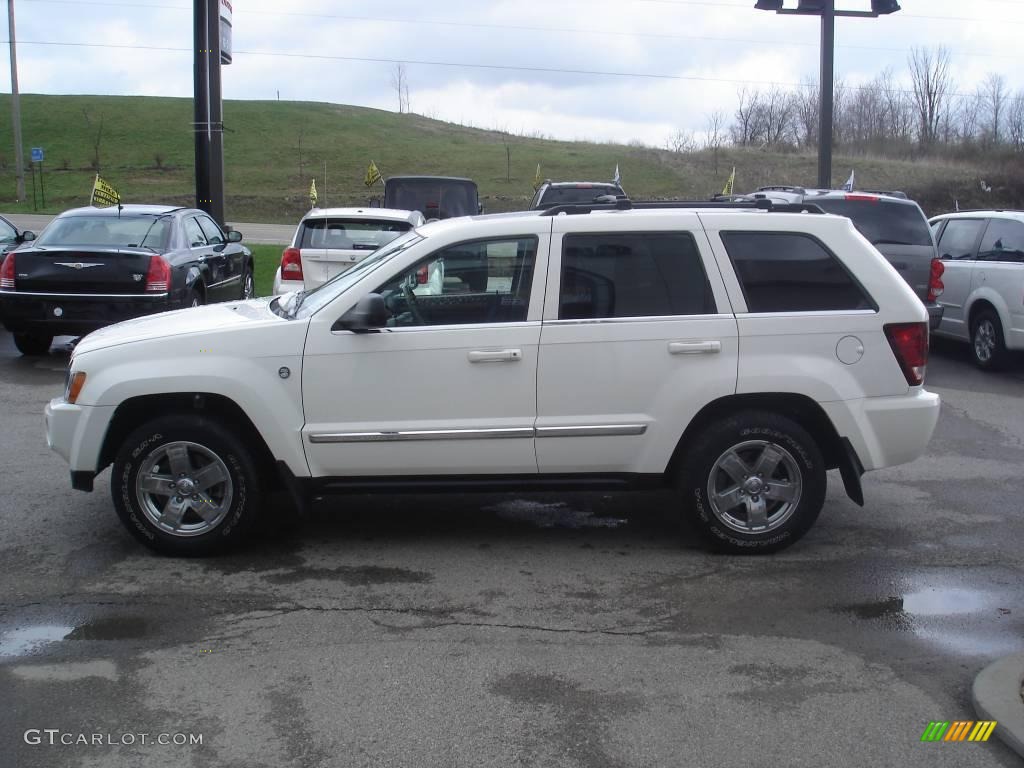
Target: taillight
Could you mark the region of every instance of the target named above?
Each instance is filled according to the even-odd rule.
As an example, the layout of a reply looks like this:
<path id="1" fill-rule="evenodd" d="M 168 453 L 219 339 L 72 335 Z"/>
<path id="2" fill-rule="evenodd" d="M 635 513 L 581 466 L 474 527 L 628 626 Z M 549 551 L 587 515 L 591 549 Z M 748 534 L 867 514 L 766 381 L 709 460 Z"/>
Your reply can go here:
<path id="1" fill-rule="evenodd" d="M 9 253 L 4 259 L 2 265 L 0 265 L 0 289 L 4 289 L 15 290 L 15 253 Z"/>
<path id="2" fill-rule="evenodd" d="M 420 267 L 419 267 L 416 273 L 416 280 L 417 284 L 426 284 L 429 279 L 429 264 L 424 264 Z"/>
<path id="3" fill-rule="evenodd" d="M 281 280 L 288 280 L 303 281 L 303 274 L 301 260 L 301 253 L 298 248 L 290 247 L 283 251 L 281 262 Z"/>
<path id="4" fill-rule="evenodd" d="M 944 265 L 940 259 L 936 258 L 932 258 L 930 268 L 930 273 L 927 298 L 928 302 L 935 302 L 940 295 L 944 292 L 944 284 L 941 278 L 944 273 L 945 269 Z"/>
<path id="5" fill-rule="evenodd" d="M 163 256 L 157 255 L 151 255 L 146 280 L 145 291 L 165 293 L 169 290 L 171 279 L 171 272 L 170 265 Z"/>
<path id="6" fill-rule="evenodd" d="M 917 386 L 923 383 L 928 354 L 929 335 L 927 322 L 914 323 L 886 324 L 884 330 L 889 343 L 909 385 Z"/>

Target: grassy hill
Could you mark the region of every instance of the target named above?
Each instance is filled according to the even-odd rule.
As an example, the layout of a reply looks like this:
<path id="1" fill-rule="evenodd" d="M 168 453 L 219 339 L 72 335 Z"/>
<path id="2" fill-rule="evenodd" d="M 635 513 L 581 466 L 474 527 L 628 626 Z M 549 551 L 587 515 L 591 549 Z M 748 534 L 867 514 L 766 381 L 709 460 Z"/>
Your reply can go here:
<path id="1" fill-rule="evenodd" d="M 490 211 L 522 209 L 532 194 L 532 182 L 538 162 L 545 178 L 607 181 L 618 163 L 627 193 L 638 198 L 701 198 L 720 190 L 733 165 L 737 166 L 737 192 L 770 183 L 814 184 L 817 164 L 814 155 L 737 149 L 680 154 L 638 146 L 541 140 L 469 128 L 417 116 L 334 104 L 266 101 L 228 101 L 224 103 L 227 218 L 238 221 L 294 222 L 308 206 L 309 181 L 315 176 L 322 205 L 365 205 L 369 193 L 362 182 L 369 159 L 374 159 L 384 176 L 409 173 L 469 176 L 478 182 L 485 207 Z M 191 99 L 144 97 L 23 95 L 21 101 L 25 155 L 33 145 L 45 148 L 46 211 L 55 212 L 87 203 L 94 172 L 92 165 L 98 147 L 100 173 L 118 189 L 126 201 L 192 204 L 194 192 Z M 1024 184 L 1019 173 L 935 160 L 912 162 L 838 156 L 834 162 L 837 185 L 856 167 L 858 183 L 867 188 L 899 188 L 920 199 L 929 214 L 951 209 L 956 198 L 962 207 L 1024 204 Z M 32 211 L 32 203 L 15 204 L 14 165 L 10 126 L 10 95 L 0 97 L 0 210 Z M 981 178 L 995 189 L 987 194 L 980 191 Z M 512 155 L 508 169 L 506 147 Z"/>

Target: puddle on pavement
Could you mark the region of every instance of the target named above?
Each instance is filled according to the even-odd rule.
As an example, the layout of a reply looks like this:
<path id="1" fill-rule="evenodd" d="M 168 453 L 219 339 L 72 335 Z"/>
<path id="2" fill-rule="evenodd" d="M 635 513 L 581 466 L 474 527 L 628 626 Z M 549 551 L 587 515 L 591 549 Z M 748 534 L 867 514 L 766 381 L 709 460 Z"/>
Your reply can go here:
<path id="1" fill-rule="evenodd" d="M 29 655 L 46 645 L 65 639 L 76 628 L 65 625 L 39 625 L 35 626 L 17 628 L 4 633 L 0 639 L 0 657 L 15 657 Z"/>
<path id="2" fill-rule="evenodd" d="M 512 522 L 531 524 L 539 528 L 561 528 L 574 529 L 597 528 L 617 528 L 627 524 L 627 520 L 621 518 L 596 516 L 591 512 L 573 508 L 564 502 L 539 502 L 522 499 L 513 499 L 485 507 L 484 511 L 493 512 L 501 519 Z"/>
<path id="3" fill-rule="evenodd" d="M 95 640 L 102 641 L 136 639 L 144 637 L 148 633 L 149 623 L 140 617 L 121 617 L 115 616 L 88 621 L 77 626 L 69 633 L 65 639 L 70 640 Z"/>

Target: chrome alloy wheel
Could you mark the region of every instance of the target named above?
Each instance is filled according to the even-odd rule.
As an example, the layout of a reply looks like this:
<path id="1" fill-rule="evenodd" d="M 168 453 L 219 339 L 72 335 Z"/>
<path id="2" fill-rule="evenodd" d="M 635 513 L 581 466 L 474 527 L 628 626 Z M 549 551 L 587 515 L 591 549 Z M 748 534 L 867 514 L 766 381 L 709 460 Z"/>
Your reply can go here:
<path id="1" fill-rule="evenodd" d="M 245 300 L 251 299 L 255 297 L 254 279 L 251 272 L 245 275 L 243 286 L 243 294 L 242 298 Z"/>
<path id="2" fill-rule="evenodd" d="M 140 507 L 148 519 L 160 530 L 175 536 L 186 537 L 204 534 L 220 524 L 230 509 L 233 497 L 233 484 L 227 466 L 221 458 L 204 446 L 191 442 L 179 441 L 161 445 L 149 453 L 142 462 L 135 483 L 136 496 Z"/>
<path id="3" fill-rule="evenodd" d="M 983 363 L 988 363 L 991 359 L 994 353 L 996 345 L 996 333 L 994 325 L 990 319 L 984 318 L 976 325 L 974 336 L 974 348 L 977 359 Z"/>
<path id="4" fill-rule="evenodd" d="M 708 499 L 713 513 L 719 521 L 732 530 L 746 534 L 762 533 L 778 528 L 790 518 L 800 501 L 803 486 L 802 477 L 796 461 L 790 452 L 778 444 L 762 440 L 752 440 L 735 445 L 720 456 L 712 467 L 707 484 Z"/>

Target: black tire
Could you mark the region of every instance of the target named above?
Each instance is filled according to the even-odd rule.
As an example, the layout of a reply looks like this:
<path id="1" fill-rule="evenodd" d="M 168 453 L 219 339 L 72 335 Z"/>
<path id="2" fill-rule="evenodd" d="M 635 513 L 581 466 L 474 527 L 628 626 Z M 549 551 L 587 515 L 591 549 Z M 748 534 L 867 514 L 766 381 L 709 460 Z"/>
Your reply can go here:
<path id="1" fill-rule="evenodd" d="M 31 356 L 42 356 L 48 354 L 50 348 L 53 340 L 53 335 L 22 333 L 13 334 L 16 347 L 22 355 Z"/>
<path id="2" fill-rule="evenodd" d="M 257 297 L 255 289 L 254 276 L 250 266 L 247 265 L 242 274 L 240 294 L 240 299 L 245 300 Z"/>
<path id="3" fill-rule="evenodd" d="M 194 286 L 186 293 L 183 305 L 184 308 L 192 308 L 204 305 L 205 304 L 204 295 L 199 286 Z"/>
<path id="4" fill-rule="evenodd" d="M 972 318 L 971 327 L 971 347 L 973 360 L 978 367 L 984 370 L 999 370 L 1005 367 L 1008 361 L 1009 353 L 1005 345 L 1005 339 L 1002 326 L 997 313 L 990 309 L 983 309 Z"/>
<path id="5" fill-rule="evenodd" d="M 684 506 L 684 517 L 715 549 L 729 553 L 758 554 L 780 551 L 798 541 L 814 524 L 823 506 L 827 483 L 824 463 L 818 444 L 805 429 L 789 418 L 769 412 L 745 411 L 706 427 L 692 442 L 681 461 L 677 478 Z M 761 465 L 763 478 L 756 472 L 758 456 L 779 457 L 775 464 Z M 726 458 L 732 452 L 742 461 L 737 465 Z M 763 526 L 750 506 L 764 513 Z M 791 500 L 785 500 L 782 495 L 795 495 Z M 735 506 L 728 506 L 730 498 L 735 500 Z M 723 459 L 730 469 L 722 468 Z"/>
<path id="6" fill-rule="evenodd" d="M 241 541 L 257 520 L 263 495 L 256 465 L 251 454 L 239 439 L 218 422 L 201 416 L 180 414 L 156 419 L 133 431 L 122 443 L 112 467 L 111 492 L 118 516 L 131 533 L 148 547 L 163 554 L 178 556 L 206 556 L 227 550 Z M 169 486 L 166 496 L 138 487 L 140 471 L 151 477 L 156 476 L 190 480 L 182 496 L 174 496 Z M 187 444 L 185 460 L 190 468 L 187 474 L 173 472 L 170 451 L 180 458 L 183 443 Z M 154 519 L 160 504 L 164 513 L 178 508 L 170 506 L 172 495 L 186 509 L 175 522 L 173 517 Z M 200 470 L 209 470 L 215 464 L 214 476 L 226 478 L 203 489 Z M 209 521 L 190 505 L 202 506 L 209 501 Z"/>

